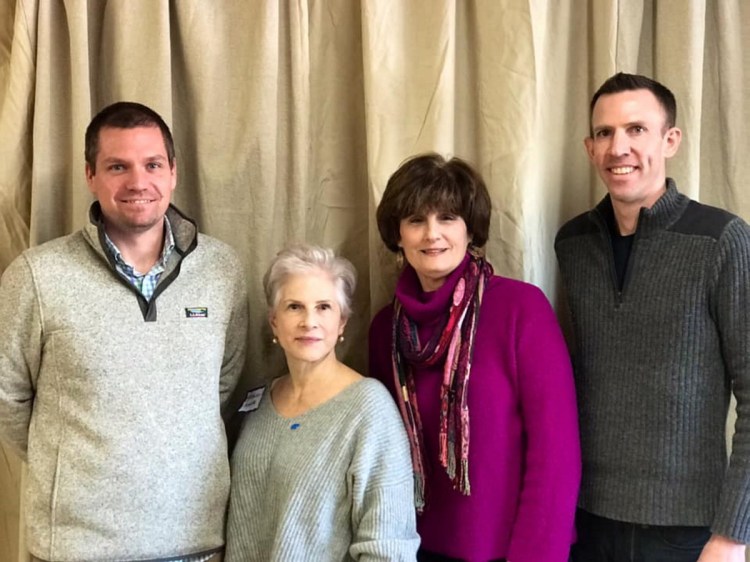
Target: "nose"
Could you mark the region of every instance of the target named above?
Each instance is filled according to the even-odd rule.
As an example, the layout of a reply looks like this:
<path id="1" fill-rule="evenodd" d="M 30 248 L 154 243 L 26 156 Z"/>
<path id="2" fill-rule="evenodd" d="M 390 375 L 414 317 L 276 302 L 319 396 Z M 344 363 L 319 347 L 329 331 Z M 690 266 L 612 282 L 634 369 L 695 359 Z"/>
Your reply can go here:
<path id="1" fill-rule="evenodd" d="M 630 146 L 629 139 L 625 131 L 616 130 L 612 133 L 609 148 L 609 152 L 611 156 L 623 156 L 629 154 Z"/>
<path id="2" fill-rule="evenodd" d="M 314 311 L 306 311 L 302 316 L 300 322 L 300 326 L 305 329 L 311 329 L 315 327 L 317 323 L 316 317 L 315 316 Z"/>
<path id="3" fill-rule="evenodd" d="M 136 191 L 145 189 L 145 184 L 147 180 L 147 171 L 137 166 L 134 166 L 129 169 L 128 173 L 127 184 L 128 188 Z"/>
<path id="4" fill-rule="evenodd" d="M 439 225 L 436 214 L 431 214 L 426 218 L 425 225 L 425 238 L 428 240 L 437 240 L 440 236 Z"/>

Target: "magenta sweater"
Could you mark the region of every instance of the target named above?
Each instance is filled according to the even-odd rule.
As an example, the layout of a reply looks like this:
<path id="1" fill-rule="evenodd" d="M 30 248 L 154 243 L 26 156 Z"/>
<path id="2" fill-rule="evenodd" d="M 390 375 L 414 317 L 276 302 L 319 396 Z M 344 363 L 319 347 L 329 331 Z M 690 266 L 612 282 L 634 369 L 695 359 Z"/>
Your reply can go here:
<path id="1" fill-rule="evenodd" d="M 418 530 L 425 550 L 471 561 L 486 561 L 505 557 L 511 562 L 565 562 L 574 536 L 574 515 L 580 477 L 580 456 L 575 393 L 569 356 L 555 316 L 543 293 L 533 285 L 494 275 L 489 282 L 482 302 L 469 384 L 470 438 L 470 497 L 455 491 L 438 458 L 439 395 L 443 364 L 416 371 L 416 393 L 424 431 L 427 471 L 427 503 L 423 514 L 418 517 Z M 427 341 L 438 318 L 446 313 L 454 286 L 468 263 L 466 258 L 438 291 L 424 293 L 413 268 L 406 266 L 395 291 L 409 317 L 419 324 L 420 341 Z M 395 388 L 391 364 L 392 305 L 379 311 L 370 327 L 370 374 L 383 382 L 393 394 Z"/>

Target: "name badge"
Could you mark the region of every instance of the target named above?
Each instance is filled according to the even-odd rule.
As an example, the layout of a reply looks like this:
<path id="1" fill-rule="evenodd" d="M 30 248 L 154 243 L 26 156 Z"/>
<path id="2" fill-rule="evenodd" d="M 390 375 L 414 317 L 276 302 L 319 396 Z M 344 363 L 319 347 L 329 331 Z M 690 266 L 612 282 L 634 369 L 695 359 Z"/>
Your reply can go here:
<path id="1" fill-rule="evenodd" d="M 246 397 L 239 409 L 240 412 L 251 412 L 257 410 L 260 404 L 263 395 L 266 387 L 258 387 L 260 388 L 253 389 L 248 392 Z"/>

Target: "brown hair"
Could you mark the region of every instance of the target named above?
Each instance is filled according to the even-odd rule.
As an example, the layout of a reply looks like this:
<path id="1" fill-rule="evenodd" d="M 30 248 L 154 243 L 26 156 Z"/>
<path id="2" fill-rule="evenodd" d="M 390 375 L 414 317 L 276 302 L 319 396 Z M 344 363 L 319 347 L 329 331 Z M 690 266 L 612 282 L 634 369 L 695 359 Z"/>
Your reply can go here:
<path id="1" fill-rule="evenodd" d="M 175 152 L 174 142 L 169 128 L 159 114 L 150 108 L 140 103 L 121 101 L 112 104 L 102 109 L 92 120 L 87 128 L 85 135 L 85 160 L 92 172 L 96 172 L 96 161 L 99 150 L 99 134 L 102 128 L 111 128 L 130 129 L 140 127 L 158 127 L 161 131 L 170 168 L 174 168 Z"/>
<path id="2" fill-rule="evenodd" d="M 596 103 L 601 96 L 619 93 L 626 91 L 644 90 L 648 90 L 655 96 L 665 113 L 665 124 L 667 128 L 675 127 L 677 114 L 676 101 L 672 92 L 664 85 L 648 77 L 641 75 L 624 73 L 620 72 L 607 79 L 599 88 L 592 97 L 590 104 L 590 122 L 591 120 Z"/>
<path id="3" fill-rule="evenodd" d="M 482 176 L 466 162 L 456 157 L 447 160 L 435 152 L 412 157 L 403 163 L 389 179 L 376 213 L 377 223 L 381 238 L 388 249 L 394 252 L 399 252 L 400 230 L 401 220 L 417 213 L 446 212 L 460 216 L 465 222 L 474 247 L 482 248 L 488 240 L 491 210 L 491 200 Z"/>

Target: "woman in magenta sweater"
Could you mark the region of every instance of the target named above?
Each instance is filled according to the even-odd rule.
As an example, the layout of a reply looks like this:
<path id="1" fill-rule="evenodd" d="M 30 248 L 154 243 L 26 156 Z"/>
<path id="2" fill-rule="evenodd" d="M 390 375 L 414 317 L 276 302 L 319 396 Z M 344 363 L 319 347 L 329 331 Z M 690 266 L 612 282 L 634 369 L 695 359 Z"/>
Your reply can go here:
<path id="1" fill-rule="evenodd" d="M 428 154 L 409 159 L 391 176 L 377 211 L 378 230 L 386 246 L 405 260 L 393 302 L 376 315 L 370 329 L 370 374 L 385 383 L 396 399 L 409 435 L 415 474 L 418 529 L 422 542 L 418 561 L 451 561 L 565 562 L 574 536 L 574 515 L 580 476 L 580 457 L 575 394 L 569 356 L 555 316 L 544 294 L 533 285 L 495 275 L 480 251 L 488 239 L 491 203 L 483 178 L 464 161 Z"/>

